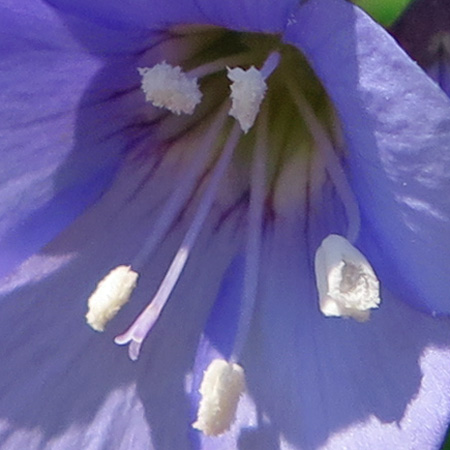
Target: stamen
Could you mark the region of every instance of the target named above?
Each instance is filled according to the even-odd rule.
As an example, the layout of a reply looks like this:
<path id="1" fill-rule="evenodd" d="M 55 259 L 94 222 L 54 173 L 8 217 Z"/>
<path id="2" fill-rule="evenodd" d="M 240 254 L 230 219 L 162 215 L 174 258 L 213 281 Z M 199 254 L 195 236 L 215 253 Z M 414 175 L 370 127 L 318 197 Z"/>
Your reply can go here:
<path id="1" fill-rule="evenodd" d="M 257 293 L 261 245 L 264 204 L 266 193 L 266 163 L 268 151 L 267 144 L 267 107 L 261 116 L 259 126 L 262 130 L 257 133 L 255 156 L 253 160 L 251 174 L 251 188 L 248 221 L 246 255 L 245 277 L 242 307 L 233 352 L 233 361 L 239 360 L 249 331 Z M 227 431 L 234 421 L 240 396 L 245 388 L 244 368 L 235 363 L 217 359 L 210 364 L 205 374 L 200 389 L 202 396 L 199 408 L 197 420 L 192 426 L 208 436 L 217 436 Z"/>
<path id="2" fill-rule="evenodd" d="M 192 114 L 197 104 L 200 103 L 202 96 L 196 78 L 191 78 L 186 75 L 178 65 L 174 67 L 168 64 L 165 61 L 150 68 L 138 68 L 139 73 L 142 77 L 142 83 L 141 87 L 146 95 L 146 100 L 150 102 L 156 107 L 165 108 L 178 115 L 181 113 Z"/>
<path id="3" fill-rule="evenodd" d="M 205 372 L 199 392 L 202 396 L 196 422 L 192 424 L 193 428 L 198 429 L 208 436 L 217 436 L 229 430 L 235 419 L 236 412 L 240 396 L 245 391 L 245 377 L 243 368 L 237 364 L 233 364 L 221 359 L 214 359 Z"/>
<path id="4" fill-rule="evenodd" d="M 315 266 L 316 282 L 319 295 L 320 310 L 326 316 L 351 317 L 362 322 L 368 320 L 370 316 L 370 309 L 376 308 L 380 305 L 379 288 L 379 281 L 370 264 L 361 252 L 352 245 L 342 236 L 331 234 L 323 240 L 321 246 L 317 249 L 315 259 Z"/>
<path id="5" fill-rule="evenodd" d="M 360 217 L 358 204 L 346 177 L 338 157 L 335 152 L 334 147 L 327 135 L 326 131 L 307 101 L 293 84 L 290 79 L 288 85 L 289 89 L 301 115 L 302 115 L 315 141 L 317 149 L 324 157 L 327 171 L 346 210 L 348 224 L 347 235 L 347 239 L 353 243 L 357 240 L 360 228 Z"/>
<path id="6" fill-rule="evenodd" d="M 195 156 L 190 166 L 183 173 L 183 177 L 176 182 L 176 187 L 164 207 L 162 212 L 155 223 L 145 243 L 133 262 L 134 267 L 139 267 L 149 256 L 154 249 L 162 240 L 175 219 L 181 211 L 195 186 L 195 184 L 210 157 L 210 151 L 224 123 L 226 116 L 226 110 L 228 103 L 226 102 L 204 136 L 195 152 Z"/>
<path id="7" fill-rule="evenodd" d="M 114 318 L 124 304 L 128 302 L 137 282 L 138 274 L 132 270 L 130 266 L 121 265 L 112 270 L 98 283 L 96 288 L 88 300 L 88 311 L 86 315 L 87 322 L 95 331 L 103 332 L 107 323 Z"/>
<path id="8" fill-rule="evenodd" d="M 154 298 L 125 333 L 115 338 L 115 343 L 121 345 L 130 343 L 129 350 L 129 357 L 133 360 L 137 360 L 142 343 L 148 333 L 156 322 L 180 276 L 205 220 L 211 208 L 219 186 L 219 183 L 225 172 L 231 160 L 235 148 L 239 140 L 241 133 L 238 126 L 235 125 L 226 143 L 223 151 L 216 165 L 213 170 L 212 174 L 191 224 L 181 244 L 180 248 L 174 258 Z"/>
<path id="9" fill-rule="evenodd" d="M 267 144 L 268 140 L 267 132 L 268 126 L 267 108 L 265 108 L 258 125 L 258 129 L 255 153 L 252 163 L 251 174 L 251 187 L 248 218 L 245 271 L 243 298 L 238 327 L 233 350 L 233 358 L 239 361 L 249 331 L 257 294 L 261 247 L 263 222 L 264 204 L 266 196 L 266 168 L 268 153 L 268 148 Z"/>

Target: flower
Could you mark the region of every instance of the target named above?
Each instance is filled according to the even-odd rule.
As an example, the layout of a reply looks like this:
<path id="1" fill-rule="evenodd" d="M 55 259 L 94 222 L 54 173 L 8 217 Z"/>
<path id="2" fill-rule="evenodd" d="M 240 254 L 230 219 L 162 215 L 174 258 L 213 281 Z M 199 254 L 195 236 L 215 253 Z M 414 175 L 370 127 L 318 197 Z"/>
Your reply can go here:
<path id="1" fill-rule="evenodd" d="M 391 37 L 356 7 L 342 0 L 276 1 L 190 1 L 115 2 L 5 0 L 0 7 L 2 32 L 1 123 L 3 137 L 0 248 L 2 274 L 0 320 L 2 370 L 0 374 L 0 433 L 4 449 L 99 448 L 167 449 L 202 448 L 435 448 L 444 435 L 450 411 L 450 352 L 448 282 L 450 202 L 444 193 L 449 186 L 449 99 L 404 53 Z M 355 253 L 343 244 L 339 254 L 344 268 L 362 260 L 372 266 L 380 285 L 381 305 L 365 323 L 321 314 L 314 272 L 315 252 L 330 233 L 351 240 Z M 245 376 L 246 391 L 240 397 L 231 430 L 219 436 L 207 436 L 192 428 L 191 397 L 195 406 L 205 367 L 216 359 L 230 360 L 237 355 Z M 166 62 L 189 72 L 211 70 L 210 58 L 222 62 L 224 71 L 199 83 L 203 96 L 192 115 L 174 114 L 146 104 L 138 69 Z M 226 120 L 229 83 L 225 68 L 240 66 L 232 53 L 215 55 L 231 43 L 234 49 L 253 48 L 246 66 L 259 70 L 267 87 L 256 122 L 244 137 L 233 117 Z M 84 323 L 88 297 L 102 278 L 118 265 L 131 266 L 140 276 L 129 302 L 100 336 Z M 171 296 L 141 347 L 133 332 L 120 343 L 131 341 L 130 354 L 140 358 L 135 364 L 111 340 L 126 329 L 161 285 Z M 280 47 L 282 58 L 267 71 L 271 51 Z M 219 45 L 198 53 L 210 38 Z M 244 382 L 229 382 L 240 396 Z M 223 160 L 223 178 L 214 175 Z M 176 253 L 174 272 L 167 271 Z M 226 28 L 195 28 L 193 24 Z"/>
<path id="2" fill-rule="evenodd" d="M 392 27 L 392 33 L 403 47 L 413 59 L 417 61 L 448 95 L 450 95 L 450 2 L 447 0 L 434 0 L 430 1 L 422 0 L 415 0 Z"/>

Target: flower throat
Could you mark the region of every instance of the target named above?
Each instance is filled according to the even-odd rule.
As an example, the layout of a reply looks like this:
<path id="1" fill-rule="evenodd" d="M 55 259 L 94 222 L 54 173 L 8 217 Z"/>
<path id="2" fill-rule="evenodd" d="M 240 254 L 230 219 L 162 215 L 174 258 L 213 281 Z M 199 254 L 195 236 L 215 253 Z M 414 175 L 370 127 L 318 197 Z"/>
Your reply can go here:
<path id="1" fill-rule="evenodd" d="M 187 207 L 192 208 L 192 219 L 166 273 L 149 304 L 125 332 L 114 339 L 118 345 L 129 344 L 128 352 L 132 360 L 138 359 L 142 344 L 159 318 L 180 278 L 222 186 L 226 174 L 232 169 L 237 175 L 234 188 L 242 191 L 242 197 L 247 204 L 242 246 L 245 256 L 243 299 L 232 354 L 229 361 L 211 362 L 211 371 L 207 370 L 200 390 L 202 397 L 197 420 L 193 426 L 205 434 L 218 435 L 228 430 L 234 418 L 239 399 L 245 387 L 244 371 L 239 364 L 248 335 L 257 298 L 262 243 L 265 227 L 272 218 L 305 201 L 297 192 L 285 187 L 296 184 L 301 175 L 302 191 L 309 193 L 308 202 L 315 203 L 325 179 L 330 180 L 345 212 L 346 224 L 345 237 L 332 235 L 313 250 L 316 254 L 315 268 L 320 309 L 324 315 L 353 318 L 360 321 L 368 320 L 371 310 L 379 305 L 378 281 L 369 263 L 353 245 L 358 236 L 360 219 L 357 203 L 342 169 L 343 147 L 335 113 L 323 88 L 304 58 L 296 49 L 283 43 L 275 36 L 225 31 L 220 29 L 186 28 L 171 29 L 145 56 L 137 72 L 141 77 L 142 100 L 149 102 L 148 109 L 162 122 L 171 120 L 171 133 L 163 138 L 170 143 L 191 132 L 199 139 L 198 149 L 180 179 L 173 183 L 174 188 L 136 257 L 127 265 L 111 271 L 100 283 L 89 299 L 88 323 L 99 332 L 129 299 L 136 284 L 137 274 L 162 242 L 176 220 Z M 309 168 L 300 174 L 292 170 L 293 160 Z M 191 204 L 192 197 L 199 199 Z"/>

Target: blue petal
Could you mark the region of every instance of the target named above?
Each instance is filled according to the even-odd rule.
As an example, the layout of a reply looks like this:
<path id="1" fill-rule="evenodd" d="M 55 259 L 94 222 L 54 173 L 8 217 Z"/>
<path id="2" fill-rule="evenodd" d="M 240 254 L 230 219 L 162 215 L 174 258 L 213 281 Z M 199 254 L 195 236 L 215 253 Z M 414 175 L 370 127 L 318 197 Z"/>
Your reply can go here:
<path id="1" fill-rule="evenodd" d="M 243 363 L 247 376 L 248 389 L 255 403 L 261 419 L 259 426 L 252 429 L 245 429 L 236 438 L 238 443 L 246 440 L 260 442 L 253 448 L 271 449 L 279 436 L 283 436 L 283 447 L 291 449 L 318 448 L 334 449 L 437 448 L 443 438 L 450 415 L 449 366 L 450 357 L 449 320 L 438 320 L 422 314 L 383 290 L 384 303 L 374 312 L 370 321 L 363 324 L 350 320 L 326 318 L 319 313 L 311 267 L 307 257 L 307 245 L 302 234 L 298 234 L 299 224 L 288 225 L 281 222 L 274 224 L 274 233 L 267 236 L 257 310 L 253 325 L 253 332 Z"/>
<path id="2" fill-rule="evenodd" d="M 230 29 L 271 32 L 279 32 L 283 31 L 291 10 L 297 5 L 297 0 L 283 0 L 275 2 L 268 0 L 234 0 L 230 1 L 210 0 L 185 0 L 174 2 L 163 0 L 154 0 L 150 2 L 146 0 L 134 1 L 132 5 L 125 1 L 115 1 L 99 0 L 95 2 L 84 0 L 73 2 L 69 0 L 50 0 L 51 4 L 59 10 L 69 12 L 78 16 L 116 28 L 164 29 L 170 26 L 181 24 L 199 24 L 223 26 Z"/>
<path id="3" fill-rule="evenodd" d="M 145 38 L 149 38 L 148 28 L 144 29 L 125 27 L 113 27 L 108 21 L 112 14 L 106 14 L 102 20 L 95 21 L 91 16 L 78 17 L 72 14 L 64 14 L 60 9 L 52 7 L 51 2 L 39 0 L 4 0 L 0 6 L 0 21 L 2 33 L 0 37 L 2 48 L 13 51 L 58 49 L 60 52 L 65 51 L 64 55 L 70 52 L 79 56 L 78 62 L 83 62 L 87 55 L 80 54 L 81 49 L 78 41 L 87 44 L 93 52 L 106 56 L 128 53 L 141 50 L 146 43 Z"/>
<path id="4" fill-rule="evenodd" d="M 349 151 L 348 170 L 351 183 L 360 205 L 362 216 L 362 226 L 360 242 L 384 284 L 403 299 L 426 310 L 441 313 L 450 313 L 448 268 L 450 264 L 450 198 L 446 193 L 450 192 L 450 102 L 445 95 L 399 47 L 385 31 L 354 5 L 340 0 L 311 0 L 303 5 L 287 30 L 286 39 L 304 52 L 332 98 L 341 120 Z"/>
<path id="5" fill-rule="evenodd" d="M 383 290 L 383 303 L 367 323 L 324 317 L 319 310 L 311 265 L 308 259 L 308 244 L 302 231 L 308 218 L 304 215 L 303 220 L 292 222 L 277 218 L 265 236 L 259 292 L 250 338 L 241 362 L 245 370 L 248 391 L 239 404 L 237 422 L 227 433 L 214 439 L 197 434 L 197 443 L 204 449 L 227 448 L 242 448 L 273 450 L 282 444 L 285 449 L 323 448 L 327 449 L 346 448 L 350 450 L 365 448 L 437 448 L 443 438 L 450 415 L 450 355 L 449 320 L 439 320 L 422 314 Z M 242 290 L 242 274 L 238 257 L 228 269 L 207 326 L 217 322 L 220 316 L 233 334 L 232 323 Z M 198 388 L 202 372 L 212 358 L 221 357 L 229 351 L 229 339 L 224 326 L 219 334 L 216 330 L 203 334 L 194 369 L 194 388 Z M 333 209 L 330 202 L 323 210 Z M 343 219 L 342 213 L 337 213 L 338 218 Z"/>
<path id="6" fill-rule="evenodd" d="M 0 90 L 1 94 L 0 125 L 2 141 L 0 176 L 2 201 L 0 205 L 0 275 L 4 274 L 48 242 L 70 223 L 89 205 L 97 200 L 111 180 L 137 131 L 128 127 L 137 121 L 136 95 L 140 96 L 138 75 L 135 70 L 137 57 L 116 50 L 102 60 L 89 53 L 76 40 L 58 14 L 43 3 L 29 2 L 7 4 L 0 5 L 0 69 Z M 110 38 L 110 47 L 118 48 L 110 33 L 105 32 L 105 39 Z"/>
<path id="7" fill-rule="evenodd" d="M 191 368 L 197 342 L 208 311 L 207 301 L 214 298 L 223 273 L 235 249 L 231 241 L 231 232 L 216 231 L 217 216 L 206 226 L 180 282 L 161 318 L 144 345 L 140 360 L 134 363 L 129 360 L 124 348 L 113 345 L 113 337 L 125 328 L 150 299 L 176 250 L 190 220 L 190 216 L 180 219 L 158 250 L 141 270 L 139 284 L 130 302 L 102 335 L 93 332 L 85 323 L 86 299 L 99 280 L 113 267 L 133 259 L 148 235 L 150 226 L 158 215 L 160 205 L 172 191 L 173 181 L 183 170 L 186 156 L 198 149 L 186 143 L 173 150 L 168 160 L 154 166 L 152 162 L 130 161 L 121 169 L 113 184 L 95 206 L 89 209 L 38 255 L 28 262 L 26 269 L 0 285 L 0 364 L 4 369 L 0 374 L 0 447 L 12 450 L 51 448 L 69 450 L 90 449 L 162 449 L 188 449 L 189 413 L 188 399 L 183 388 L 186 374 Z"/>

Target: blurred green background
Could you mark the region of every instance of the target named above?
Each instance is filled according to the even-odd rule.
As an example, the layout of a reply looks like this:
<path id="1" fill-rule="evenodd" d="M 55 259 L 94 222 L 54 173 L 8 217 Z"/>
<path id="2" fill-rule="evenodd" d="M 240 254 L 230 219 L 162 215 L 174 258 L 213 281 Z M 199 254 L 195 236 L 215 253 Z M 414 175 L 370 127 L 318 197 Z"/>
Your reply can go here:
<path id="1" fill-rule="evenodd" d="M 380 23 L 386 26 L 390 26 L 412 0 L 353 0 L 353 2 L 361 7 L 366 11 Z"/>
<path id="2" fill-rule="evenodd" d="M 372 16 L 378 22 L 387 27 L 394 23 L 396 19 L 400 16 L 403 11 L 413 0 L 351 0 L 358 5 Z M 450 450 L 450 428 L 448 429 L 446 439 L 441 448 L 441 450 Z"/>

